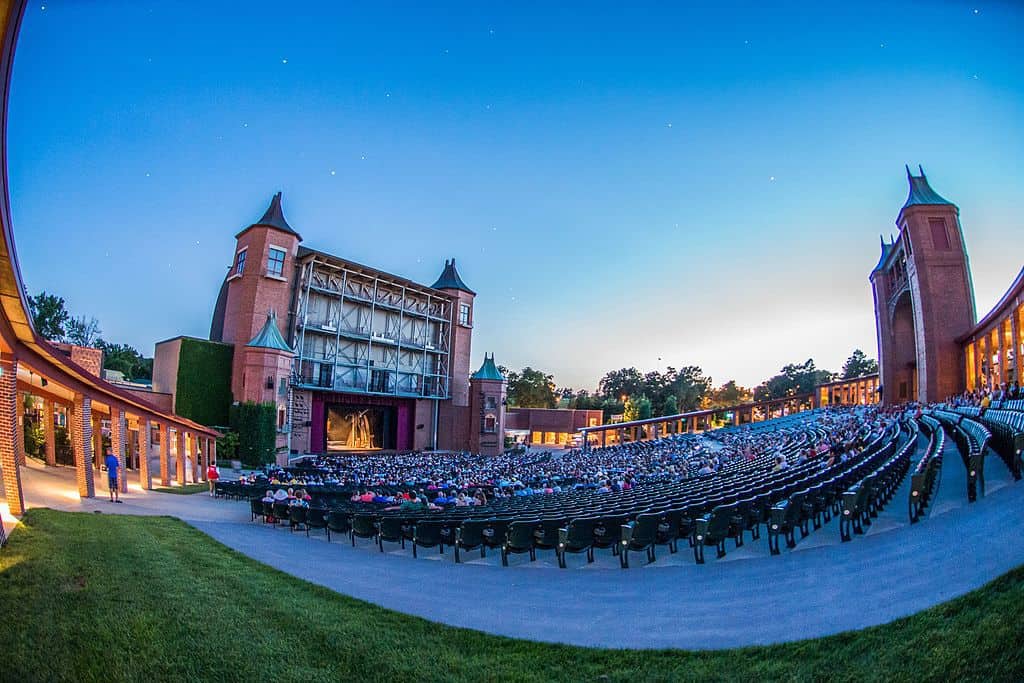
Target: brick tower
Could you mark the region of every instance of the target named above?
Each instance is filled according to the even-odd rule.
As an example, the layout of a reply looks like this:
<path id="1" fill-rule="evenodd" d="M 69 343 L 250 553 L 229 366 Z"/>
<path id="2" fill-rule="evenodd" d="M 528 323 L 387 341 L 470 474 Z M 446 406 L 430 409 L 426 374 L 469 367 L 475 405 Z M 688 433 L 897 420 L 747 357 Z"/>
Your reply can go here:
<path id="1" fill-rule="evenodd" d="M 975 322 L 975 301 L 967 253 L 957 206 L 937 194 L 930 186 L 922 168 L 919 176 L 913 176 L 908 166 L 909 195 L 896 220 L 899 236 L 890 243 L 882 242 L 882 256 L 870 276 L 873 289 L 883 402 L 889 404 L 915 400 L 930 402 L 941 400 L 964 389 L 964 366 L 957 338 L 969 331 Z"/>
<path id="2" fill-rule="evenodd" d="M 506 379 L 496 367 L 493 354 L 489 356 L 485 355 L 485 359 L 479 370 L 472 375 L 469 381 L 470 389 L 469 432 L 469 450 L 474 453 L 493 456 L 500 455 L 504 449 L 504 435 L 506 392 Z"/>
<path id="3" fill-rule="evenodd" d="M 246 391 L 243 359 L 247 343 L 258 335 L 267 321 L 268 312 L 273 312 L 279 333 L 286 339 L 289 331 L 282 326 L 289 318 L 295 260 L 301 236 L 286 222 L 281 205 L 281 192 L 272 198 L 269 208 L 258 221 L 236 234 L 236 247 L 232 265 L 219 297 L 211 333 L 211 340 L 235 344 L 235 360 L 232 373 L 232 391 L 236 401 L 253 392 Z"/>
<path id="4" fill-rule="evenodd" d="M 446 262 L 441 275 L 431 287 L 442 291 L 452 297 L 451 321 L 449 335 L 449 393 L 451 400 L 443 405 L 439 419 L 443 426 L 439 426 L 439 432 L 451 435 L 450 443 L 442 444 L 442 447 L 458 450 L 466 450 L 470 448 L 469 438 L 472 430 L 472 419 L 469 414 L 470 398 L 469 378 L 473 319 L 473 305 L 476 294 L 463 281 L 458 273 L 454 258 Z"/>

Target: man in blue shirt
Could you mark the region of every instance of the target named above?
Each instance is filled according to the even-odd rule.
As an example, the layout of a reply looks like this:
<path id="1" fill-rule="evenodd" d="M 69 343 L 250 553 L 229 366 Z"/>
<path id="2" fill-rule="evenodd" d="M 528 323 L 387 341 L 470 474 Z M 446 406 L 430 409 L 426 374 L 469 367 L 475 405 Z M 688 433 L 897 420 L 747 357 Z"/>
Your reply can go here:
<path id="1" fill-rule="evenodd" d="M 111 502 L 121 503 L 119 496 L 118 478 L 120 465 L 118 458 L 108 449 L 105 459 L 105 463 L 107 468 L 110 497 Z"/>

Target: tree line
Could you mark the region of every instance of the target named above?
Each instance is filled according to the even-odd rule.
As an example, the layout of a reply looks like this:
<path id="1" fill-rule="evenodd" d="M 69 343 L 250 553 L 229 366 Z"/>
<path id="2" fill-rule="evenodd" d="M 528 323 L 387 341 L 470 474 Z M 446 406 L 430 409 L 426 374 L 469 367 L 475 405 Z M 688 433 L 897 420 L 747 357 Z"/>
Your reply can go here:
<path id="1" fill-rule="evenodd" d="M 840 379 L 850 379 L 878 372 L 878 363 L 856 348 L 838 373 L 817 368 L 813 359 L 783 366 L 779 372 L 753 388 L 743 387 L 732 379 L 716 387 L 699 366 L 669 367 L 664 371 L 641 372 L 635 366 L 607 372 L 599 382 L 596 392 L 556 386 L 553 375 L 528 366 L 517 372 L 499 367 L 508 380 L 507 399 L 510 406 L 537 408 L 566 408 L 602 410 L 605 418 L 620 414 L 628 421 L 714 408 L 723 408 L 753 401 L 760 401 L 809 394 L 815 386 Z"/>
<path id="2" fill-rule="evenodd" d="M 36 332 L 47 340 L 95 348 L 102 350 L 104 359 L 104 369 L 119 371 L 129 380 L 151 380 L 153 359 L 144 357 L 139 351 L 130 345 L 107 342 L 103 339 L 98 320 L 94 317 L 82 315 L 74 316 L 67 310 L 65 300 L 61 297 L 43 291 L 35 296 L 28 296 L 29 304 Z"/>

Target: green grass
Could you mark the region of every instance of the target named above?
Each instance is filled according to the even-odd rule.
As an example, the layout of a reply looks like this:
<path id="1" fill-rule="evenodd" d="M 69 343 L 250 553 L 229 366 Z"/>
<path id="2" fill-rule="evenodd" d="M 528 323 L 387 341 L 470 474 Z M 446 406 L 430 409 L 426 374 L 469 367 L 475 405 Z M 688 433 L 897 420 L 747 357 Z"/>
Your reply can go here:
<path id="1" fill-rule="evenodd" d="M 774 680 L 841 681 L 1024 680 L 1024 568 L 1020 568 L 963 597 L 891 624 L 831 637 L 776 646 L 719 651 L 610 651 L 513 640 L 439 625 L 348 598 L 261 565 L 174 519 L 31 510 L 0 554 L 0 679 L 16 681 L 131 681 L 200 680 L 229 681 L 426 681 L 561 680 L 666 681 L 706 679 L 753 681 Z M 863 609 L 856 586 L 848 586 L 849 609 Z M 672 609 L 684 610 L 690 588 L 682 587 Z M 513 593 L 505 598 L 516 614 Z M 765 600 L 786 599 L 766 592 Z"/>
<path id="2" fill-rule="evenodd" d="M 203 492 L 209 492 L 209 487 L 207 483 L 194 483 L 183 486 L 155 487 L 152 490 L 157 492 L 184 495 L 188 495 Z"/>

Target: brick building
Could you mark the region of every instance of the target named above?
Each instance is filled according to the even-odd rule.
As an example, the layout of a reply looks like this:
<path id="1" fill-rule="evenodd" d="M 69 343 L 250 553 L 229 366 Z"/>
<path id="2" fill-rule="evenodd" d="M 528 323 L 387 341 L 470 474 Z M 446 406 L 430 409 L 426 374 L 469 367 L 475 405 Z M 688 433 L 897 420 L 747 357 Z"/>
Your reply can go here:
<path id="1" fill-rule="evenodd" d="M 968 388 L 988 387 L 1019 379 L 1016 363 L 1024 348 L 1021 330 L 1024 325 L 1024 275 L 1020 275 L 994 309 L 978 323 L 970 266 L 958 207 L 935 192 L 919 166 L 920 175 L 913 175 L 908 166 L 909 195 L 896 220 L 899 235 L 888 243 L 882 240 L 880 260 L 870 275 L 874 298 L 882 401 L 889 404 L 917 400 L 925 402 L 941 401 Z"/>
<path id="2" fill-rule="evenodd" d="M 232 263 L 217 300 L 210 335 L 210 342 L 234 346 L 229 387 L 234 401 L 274 402 L 277 406 L 279 460 L 286 453 L 391 450 L 470 450 L 487 454 L 499 454 L 503 447 L 505 381 L 489 358 L 471 379 L 471 354 L 475 293 L 461 279 L 454 260 L 446 261 L 439 279 L 429 286 L 305 246 L 299 233 L 286 221 L 278 192 L 261 219 L 237 233 Z M 158 345 L 153 378 L 163 377 L 165 366 L 178 362 Z M 168 377 L 158 389 L 173 392 L 174 377 Z"/>

